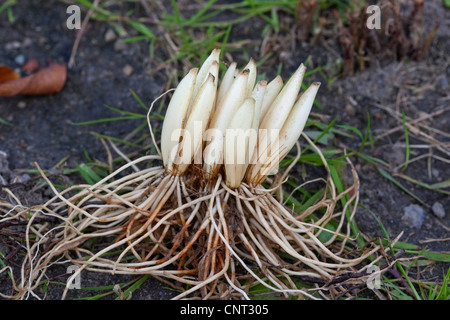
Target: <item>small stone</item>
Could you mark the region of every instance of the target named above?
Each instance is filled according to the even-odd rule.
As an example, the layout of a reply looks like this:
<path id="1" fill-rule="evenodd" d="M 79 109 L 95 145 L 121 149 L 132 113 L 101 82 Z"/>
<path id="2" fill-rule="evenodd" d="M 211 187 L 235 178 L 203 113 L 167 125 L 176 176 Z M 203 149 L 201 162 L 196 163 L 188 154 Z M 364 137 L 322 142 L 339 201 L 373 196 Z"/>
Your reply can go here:
<path id="1" fill-rule="evenodd" d="M 126 76 L 130 76 L 133 72 L 134 71 L 133 67 L 127 64 L 122 70 L 123 72 Z"/>
<path id="2" fill-rule="evenodd" d="M 24 55 L 21 54 L 15 57 L 15 61 L 18 65 L 22 66 L 25 62 L 25 58 Z"/>
<path id="3" fill-rule="evenodd" d="M 438 170 L 434 168 L 433 169 L 432 167 L 431 172 L 433 176 L 433 177 L 438 178 L 440 177 L 440 173 L 439 170 Z"/>
<path id="4" fill-rule="evenodd" d="M 113 29 L 108 29 L 105 34 L 104 39 L 106 43 L 111 42 L 115 40 L 116 40 L 117 37 L 116 34 Z"/>
<path id="5" fill-rule="evenodd" d="M 12 50 L 17 49 L 21 47 L 21 43 L 18 41 L 13 41 L 5 44 L 5 49 L 8 50 Z"/>
<path id="6" fill-rule="evenodd" d="M 26 102 L 24 101 L 20 101 L 19 103 L 18 101 L 17 107 L 21 109 L 24 109 L 26 106 Z"/>
<path id="7" fill-rule="evenodd" d="M 118 52 L 121 51 L 125 50 L 127 48 L 127 44 L 119 39 L 115 41 L 114 46 L 114 50 Z"/>
<path id="8" fill-rule="evenodd" d="M 421 228 L 422 225 L 425 219 L 425 213 L 424 209 L 420 206 L 415 204 L 413 204 L 404 208 L 404 213 L 401 219 L 404 223 L 409 225 L 412 227 L 417 228 Z"/>
<path id="9" fill-rule="evenodd" d="M 354 107 L 350 104 L 347 104 L 345 107 L 344 111 L 348 114 L 347 115 L 351 116 L 355 116 L 356 112 Z"/>
<path id="10" fill-rule="evenodd" d="M 33 42 L 32 39 L 27 37 L 26 39 L 25 37 L 22 43 L 22 48 L 23 48 L 31 46 L 32 42 Z"/>
<path id="11" fill-rule="evenodd" d="M 402 165 L 405 161 L 406 160 L 405 155 L 405 149 L 401 147 L 401 145 L 397 143 L 395 143 L 389 152 L 386 156 L 388 162 L 393 166 L 397 166 Z"/>
<path id="12" fill-rule="evenodd" d="M 435 202 L 432 207 L 432 211 L 435 216 L 439 218 L 444 218 L 446 215 L 446 213 L 443 205 L 439 202 Z"/>

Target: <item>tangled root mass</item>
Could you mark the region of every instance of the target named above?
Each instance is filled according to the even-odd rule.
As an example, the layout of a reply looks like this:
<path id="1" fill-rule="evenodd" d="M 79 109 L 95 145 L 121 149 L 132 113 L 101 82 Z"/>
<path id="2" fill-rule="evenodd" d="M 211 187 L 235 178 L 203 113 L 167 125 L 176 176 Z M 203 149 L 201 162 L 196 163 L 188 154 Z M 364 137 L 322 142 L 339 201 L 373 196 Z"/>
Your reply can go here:
<path id="1" fill-rule="evenodd" d="M 268 292 L 277 292 L 285 296 L 295 295 L 301 298 L 318 298 L 317 292 L 333 279 L 346 272 L 358 270 L 358 266 L 380 248 L 375 246 L 362 251 L 355 248 L 350 226 L 358 200 L 358 177 L 350 162 L 355 183 L 338 195 L 330 175 L 324 180 L 323 196 L 302 212 L 296 212 L 283 203 L 283 182 L 274 185 L 270 188 L 242 183 L 238 189 L 228 189 L 220 174 L 216 179 L 206 182 L 198 173 L 199 168 L 192 166 L 184 176 L 169 175 L 160 165 L 125 174 L 131 167 L 135 168 L 149 161 L 157 160 L 158 156 L 144 156 L 125 165 L 94 185 L 76 185 L 59 192 L 42 172 L 44 178 L 55 193 L 54 197 L 44 204 L 26 208 L 10 190 L 4 187 L 10 201 L 0 203 L 1 223 L 11 220 L 26 221 L 24 248 L 26 252 L 21 271 L 21 280 L 13 283 L 15 294 L 11 296 L 2 293 L 2 297 L 20 299 L 32 296 L 40 298 L 36 292 L 48 268 L 57 261 L 68 261 L 80 268 L 69 280 L 62 298 L 66 297 L 69 285 L 79 273 L 85 270 L 117 274 L 150 274 L 180 291 L 176 298 L 238 299 L 251 297 L 251 288 L 257 284 L 265 287 Z M 102 246 L 85 246 L 89 239 L 101 239 Z M 339 294 L 343 289 L 338 286 L 324 289 L 328 293 Z M 298 279 L 308 279 L 312 284 L 309 289 L 299 285 Z M 53 217 L 53 222 L 42 222 L 42 217 Z M 343 207 L 339 204 L 343 196 L 348 199 Z M 308 139 L 312 145 L 326 163 L 318 148 Z M 0 272 L 6 272 L 11 268 L 5 268 Z"/>

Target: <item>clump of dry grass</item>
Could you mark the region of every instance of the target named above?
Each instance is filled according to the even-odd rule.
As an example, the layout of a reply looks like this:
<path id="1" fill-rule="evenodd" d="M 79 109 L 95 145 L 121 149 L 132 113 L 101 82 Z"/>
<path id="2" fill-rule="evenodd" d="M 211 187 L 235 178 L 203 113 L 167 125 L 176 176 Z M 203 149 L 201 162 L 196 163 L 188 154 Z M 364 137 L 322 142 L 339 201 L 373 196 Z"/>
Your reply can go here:
<path id="1" fill-rule="evenodd" d="M 354 215 L 359 195 L 358 176 L 349 161 L 354 184 L 338 194 L 325 159 L 319 148 L 303 133 L 304 138 L 321 158 L 328 175 L 323 181 L 323 197 L 299 214 L 282 204 L 283 183 L 300 156 L 299 139 L 320 84 L 314 83 L 298 97 L 305 69 L 302 64 L 285 85 L 279 76 L 270 82 L 256 80 L 256 64 L 253 60 L 241 71 L 231 63 L 219 86 L 218 67 L 219 51 L 215 49 L 199 69 L 192 69 L 182 80 L 171 98 L 163 125 L 160 154 L 143 156 L 124 165 L 94 185 L 76 185 L 59 192 L 38 166 L 43 177 L 55 194 L 48 202 L 28 208 L 7 188 L 2 188 L 10 200 L 0 203 L 1 222 L 26 221 L 25 239 L 26 255 L 22 265 L 20 281 L 13 283 L 16 294 L 3 297 L 20 299 L 40 296 L 35 292 L 49 267 L 56 262 L 65 261 L 80 267 L 70 278 L 62 298 L 66 297 L 70 283 L 83 270 L 120 274 L 151 274 L 181 291 L 177 298 L 247 298 L 250 287 L 257 283 L 282 294 L 313 298 L 313 292 L 297 287 L 296 278 L 320 279 L 326 282 L 346 272 L 358 270 L 357 266 L 381 248 L 374 246 L 363 252 L 352 250 L 349 224 Z M 267 178 L 295 144 L 298 151 L 297 158 L 286 171 L 272 178 Z M 90 239 L 97 239 L 99 246 L 84 246 Z M 338 286 L 328 289 L 334 294 L 342 293 L 343 289 Z M 318 239 L 323 232 L 332 235 L 324 242 Z M 335 231 L 326 227 L 330 221 L 337 221 Z M 344 196 L 349 198 L 341 209 L 338 203 Z M 42 221 L 40 217 L 51 217 L 54 222 Z M 261 185 L 264 181 L 272 183 L 268 189 Z M 161 160 L 163 165 L 147 166 Z"/>
<path id="2" fill-rule="evenodd" d="M 373 12 L 367 4 L 361 1 L 355 1 L 329 2 L 322 6 L 317 0 L 304 0 L 299 2 L 296 9 L 297 21 L 296 35 L 299 41 L 308 41 L 313 45 L 320 41 L 332 39 L 338 46 L 343 62 L 343 76 L 348 76 L 359 70 L 363 70 L 381 61 L 400 60 L 406 58 L 419 60 L 425 57 L 439 27 L 439 21 L 428 21 L 424 19 L 426 1 L 422 0 L 399 1 L 391 0 L 380 0 L 373 3 L 379 10 L 379 17 Z M 374 21 L 375 16 L 381 24 L 375 28 L 368 28 L 367 21 Z"/>

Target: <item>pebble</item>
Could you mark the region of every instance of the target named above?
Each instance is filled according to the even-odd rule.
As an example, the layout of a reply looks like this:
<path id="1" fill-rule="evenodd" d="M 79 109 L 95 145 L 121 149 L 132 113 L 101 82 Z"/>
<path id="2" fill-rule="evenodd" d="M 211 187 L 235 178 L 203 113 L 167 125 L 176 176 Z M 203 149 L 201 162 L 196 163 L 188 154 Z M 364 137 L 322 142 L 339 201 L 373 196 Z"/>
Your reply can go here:
<path id="1" fill-rule="evenodd" d="M 127 43 L 124 42 L 119 39 L 115 41 L 114 46 L 114 50 L 117 52 L 125 50 L 127 47 Z"/>
<path id="2" fill-rule="evenodd" d="M 350 104 L 347 104 L 345 107 L 344 111 L 346 112 L 348 116 L 355 116 L 356 112 L 354 107 Z"/>
<path id="3" fill-rule="evenodd" d="M 117 37 L 116 34 L 113 29 L 108 29 L 105 34 L 104 39 L 106 43 L 111 42 L 115 40 L 116 40 Z"/>
<path id="4" fill-rule="evenodd" d="M 10 50 L 17 49 L 21 47 L 21 43 L 18 41 L 13 41 L 5 44 L 5 48 L 6 50 Z"/>
<path id="5" fill-rule="evenodd" d="M 33 42 L 31 38 L 24 38 L 23 42 L 22 43 L 22 48 L 24 48 L 30 46 L 31 46 L 31 45 Z"/>
<path id="6" fill-rule="evenodd" d="M 133 67 L 127 64 L 122 70 L 122 71 L 126 76 L 130 76 L 133 72 L 134 71 Z"/>
<path id="7" fill-rule="evenodd" d="M 19 103 L 18 101 L 17 107 L 21 109 L 24 109 L 26 106 L 26 102 L 24 101 L 20 101 Z"/>
<path id="8" fill-rule="evenodd" d="M 432 211 L 435 216 L 439 218 L 444 218 L 446 215 L 446 213 L 443 205 L 439 202 L 435 202 L 432 207 Z"/>
<path id="9" fill-rule="evenodd" d="M 21 55 L 17 55 L 15 58 L 15 62 L 19 65 L 21 66 L 25 63 L 25 59 L 24 55 L 20 54 Z"/>
<path id="10" fill-rule="evenodd" d="M 415 204 L 413 204 L 404 208 L 404 213 L 401 219 L 404 223 L 409 225 L 412 227 L 417 228 L 421 228 L 423 223 L 425 219 L 425 213 L 424 209 L 420 206 Z"/>
<path id="11" fill-rule="evenodd" d="M 400 146 L 400 145 L 396 143 L 397 144 L 392 145 L 392 149 L 391 150 L 386 156 L 388 162 L 393 166 L 398 166 L 404 163 L 405 159 L 405 149 Z"/>
<path id="12" fill-rule="evenodd" d="M 355 116 L 356 112 L 355 108 L 349 103 L 348 102 L 344 109 L 345 113 L 349 115 L 351 117 Z"/>
<path id="13" fill-rule="evenodd" d="M 439 178 L 440 177 L 440 173 L 439 170 L 438 170 L 434 168 L 432 168 L 431 171 L 432 175 L 436 178 Z"/>

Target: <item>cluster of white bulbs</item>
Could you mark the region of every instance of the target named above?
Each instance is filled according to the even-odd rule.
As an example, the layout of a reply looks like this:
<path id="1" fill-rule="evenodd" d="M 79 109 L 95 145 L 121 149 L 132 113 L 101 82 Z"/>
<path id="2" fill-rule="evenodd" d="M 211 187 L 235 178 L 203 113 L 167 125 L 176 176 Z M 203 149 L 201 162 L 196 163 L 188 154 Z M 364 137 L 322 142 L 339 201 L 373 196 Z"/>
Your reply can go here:
<path id="1" fill-rule="evenodd" d="M 260 184 L 277 166 L 298 140 L 304 128 L 320 84 L 315 82 L 298 97 L 306 68 L 302 63 L 285 84 L 280 76 L 269 82 L 262 80 L 257 82 L 257 65 L 252 58 L 241 72 L 235 62 L 231 63 L 219 84 L 219 60 L 220 50 L 215 48 L 200 68 L 192 68 L 180 82 L 173 95 L 168 106 L 161 134 L 161 153 L 166 171 L 173 175 L 183 175 L 192 164 L 201 166 L 205 179 L 214 179 L 223 167 L 226 184 L 231 188 L 238 188 L 243 181 L 254 186 Z"/>

